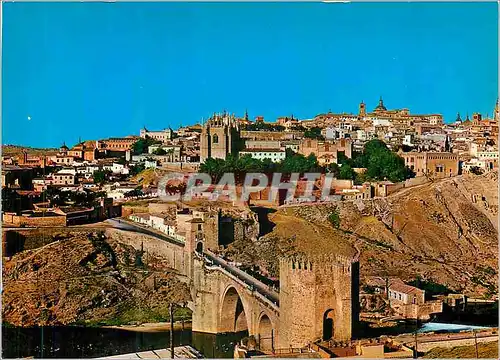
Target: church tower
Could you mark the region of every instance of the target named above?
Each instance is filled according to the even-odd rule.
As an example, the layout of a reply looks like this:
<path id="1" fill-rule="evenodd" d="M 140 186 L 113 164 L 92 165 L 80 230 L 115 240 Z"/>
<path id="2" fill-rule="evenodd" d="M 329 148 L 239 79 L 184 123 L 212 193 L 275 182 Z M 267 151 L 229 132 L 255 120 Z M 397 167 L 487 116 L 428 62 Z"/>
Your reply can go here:
<path id="1" fill-rule="evenodd" d="M 379 102 L 377 106 L 374 110 L 375 113 L 382 112 L 388 111 L 387 110 L 387 108 L 385 106 L 381 95 L 379 101 Z"/>
<path id="2" fill-rule="evenodd" d="M 237 155 L 238 149 L 240 130 L 234 114 L 230 115 L 224 111 L 222 114 L 214 114 L 203 127 L 201 137 L 201 162 L 205 161 L 209 158 L 219 158 L 225 160 L 228 154 L 232 154 Z"/>
<path id="3" fill-rule="evenodd" d="M 361 118 L 365 116 L 366 116 L 366 106 L 364 102 L 362 101 L 359 105 L 359 117 Z"/>

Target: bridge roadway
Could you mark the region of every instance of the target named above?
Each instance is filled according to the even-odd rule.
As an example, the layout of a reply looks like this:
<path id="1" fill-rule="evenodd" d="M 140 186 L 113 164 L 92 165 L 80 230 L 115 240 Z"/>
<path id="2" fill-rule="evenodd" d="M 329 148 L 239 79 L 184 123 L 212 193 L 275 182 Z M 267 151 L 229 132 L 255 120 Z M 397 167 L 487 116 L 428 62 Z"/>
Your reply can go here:
<path id="1" fill-rule="evenodd" d="M 236 266 L 229 263 L 209 250 L 205 250 L 202 256 L 205 261 L 208 265 L 215 265 L 225 270 L 269 300 L 277 306 L 279 305 L 279 294 L 268 286 L 240 269 Z M 107 220 L 113 227 L 121 230 L 137 232 L 152 236 L 179 246 L 184 246 L 184 243 L 168 236 L 150 230 L 142 226 L 134 224 L 129 221 L 110 219 Z"/>
<path id="2" fill-rule="evenodd" d="M 122 230 L 136 232 L 144 234 L 155 237 L 159 239 L 184 248 L 184 242 L 178 240 L 171 237 L 149 229 L 143 226 L 134 224 L 126 220 L 122 220 L 108 219 L 107 222 L 111 224 L 114 228 Z"/>
<path id="3" fill-rule="evenodd" d="M 219 266 L 224 269 L 237 278 L 242 281 L 246 284 L 251 286 L 256 291 L 277 305 L 279 304 L 279 294 L 268 286 L 243 271 L 237 267 L 229 263 L 220 257 L 208 250 L 205 250 L 203 256 L 214 264 Z"/>

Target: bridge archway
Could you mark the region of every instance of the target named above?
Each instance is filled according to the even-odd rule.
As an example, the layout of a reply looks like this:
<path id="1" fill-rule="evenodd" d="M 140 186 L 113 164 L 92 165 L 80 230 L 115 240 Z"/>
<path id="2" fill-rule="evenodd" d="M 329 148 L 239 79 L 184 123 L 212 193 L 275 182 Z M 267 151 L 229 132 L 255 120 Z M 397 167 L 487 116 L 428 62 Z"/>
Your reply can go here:
<path id="1" fill-rule="evenodd" d="M 261 350 L 272 350 L 274 345 L 274 341 L 273 337 L 275 336 L 273 329 L 273 325 L 270 318 L 267 314 L 262 314 L 259 321 L 258 326 L 257 332 L 258 336 L 259 346 Z"/>
<path id="2" fill-rule="evenodd" d="M 229 286 L 226 290 L 223 296 L 221 305 L 219 327 L 218 332 L 222 333 L 229 332 L 235 332 L 248 331 L 249 327 L 245 310 L 242 299 L 235 287 Z"/>
<path id="3" fill-rule="evenodd" d="M 323 318 L 323 340 L 329 340 L 333 337 L 334 333 L 334 313 L 333 309 L 329 309 L 324 313 Z"/>

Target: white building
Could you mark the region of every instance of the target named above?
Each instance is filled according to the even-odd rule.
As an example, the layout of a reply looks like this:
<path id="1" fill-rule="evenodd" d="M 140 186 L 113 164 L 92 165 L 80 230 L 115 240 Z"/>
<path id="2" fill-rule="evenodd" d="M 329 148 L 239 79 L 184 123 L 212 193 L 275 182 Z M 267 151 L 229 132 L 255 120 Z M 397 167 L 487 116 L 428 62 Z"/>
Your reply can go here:
<path id="1" fill-rule="evenodd" d="M 348 133 L 347 129 L 332 127 L 327 127 L 324 132 L 325 139 L 328 140 L 334 140 L 338 139 L 345 138 Z"/>
<path id="2" fill-rule="evenodd" d="M 140 137 L 143 138 L 149 137 L 150 138 L 160 141 L 164 143 L 172 139 L 172 133 L 173 133 L 172 129 L 166 129 L 159 131 L 149 131 L 148 129 L 144 128 L 140 130 Z"/>
<path id="3" fill-rule="evenodd" d="M 465 173 L 467 173 L 471 171 L 471 168 L 476 167 L 482 170 L 486 170 L 486 162 L 484 161 L 482 161 L 476 158 L 472 158 L 470 161 L 462 163 L 461 168 L 462 166 L 462 171 Z"/>
<path id="4" fill-rule="evenodd" d="M 125 198 L 123 197 L 125 197 L 123 192 L 115 190 L 111 190 L 106 192 L 106 196 L 109 198 L 111 198 L 114 200 L 120 200 Z"/>
<path id="5" fill-rule="evenodd" d="M 366 131 L 361 129 L 356 131 L 357 139 L 363 141 L 369 140 L 368 139 L 368 135 Z"/>
<path id="6" fill-rule="evenodd" d="M 372 121 L 372 125 L 375 126 L 391 126 L 392 124 L 390 120 L 388 119 L 373 118 Z"/>
<path id="7" fill-rule="evenodd" d="M 145 168 L 147 169 L 151 168 L 156 169 L 158 165 L 158 161 L 156 160 L 146 160 L 144 163 Z"/>
<path id="8" fill-rule="evenodd" d="M 129 174 L 129 170 L 128 167 L 122 164 L 117 163 L 113 163 L 111 167 L 111 170 L 113 174 L 120 174 L 127 175 Z"/>
<path id="9" fill-rule="evenodd" d="M 414 141 L 413 143 L 414 137 L 414 136 L 410 134 L 406 135 L 405 134 L 403 141 L 403 145 L 412 146 L 414 146 Z"/>
<path id="10" fill-rule="evenodd" d="M 260 160 L 269 159 L 273 162 L 280 162 L 285 159 L 286 155 L 285 150 L 277 149 L 246 149 L 239 152 L 240 156 L 249 155 L 253 158 Z"/>
<path id="11" fill-rule="evenodd" d="M 499 152 L 494 150 L 489 150 L 491 151 L 478 151 L 477 154 L 477 158 L 480 160 L 498 160 L 499 158 Z"/>

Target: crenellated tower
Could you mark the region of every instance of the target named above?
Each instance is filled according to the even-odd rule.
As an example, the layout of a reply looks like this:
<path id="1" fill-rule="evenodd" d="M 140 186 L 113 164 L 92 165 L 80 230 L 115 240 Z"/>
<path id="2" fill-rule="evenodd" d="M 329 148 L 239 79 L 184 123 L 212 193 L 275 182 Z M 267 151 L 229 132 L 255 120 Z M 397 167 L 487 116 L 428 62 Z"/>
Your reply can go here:
<path id="1" fill-rule="evenodd" d="M 340 341 L 350 340 L 353 336 L 359 319 L 359 262 L 354 259 L 340 255 L 325 255 L 321 256 L 297 256 L 280 258 L 280 328 L 279 347 L 300 347 L 319 339 L 327 340 L 332 339 Z"/>

